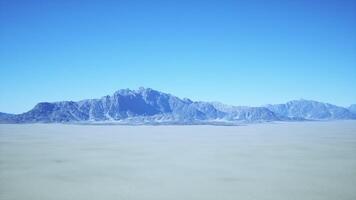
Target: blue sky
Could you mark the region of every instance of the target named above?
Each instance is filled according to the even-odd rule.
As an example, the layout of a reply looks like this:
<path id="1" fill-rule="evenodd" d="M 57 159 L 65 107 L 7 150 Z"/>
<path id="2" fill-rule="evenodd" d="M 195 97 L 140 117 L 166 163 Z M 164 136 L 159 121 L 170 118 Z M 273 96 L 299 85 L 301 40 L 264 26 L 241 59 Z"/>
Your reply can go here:
<path id="1" fill-rule="evenodd" d="M 195 100 L 216 101 L 238 105 L 260 105 L 268 103 L 282 103 L 292 99 L 312 99 L 347 106 L 356 101 L 356 1 L 348 0 L 307 0 L 289 1 L 281 0 L 259 1 L 255 0 L 243 1 L 202 0 L 196 1 L 137 1 L 133 0 L 113 1 L 59 1 L 53 0 L 34 1 L 0 0 L 0 112 L 20 113 L 31 109 L 37 102 L 44 101 L 75 100 L 98 97 L 109 94 L 120 88 L 130 88 L 135 89 L 141 86 L 152 88 Z"/>

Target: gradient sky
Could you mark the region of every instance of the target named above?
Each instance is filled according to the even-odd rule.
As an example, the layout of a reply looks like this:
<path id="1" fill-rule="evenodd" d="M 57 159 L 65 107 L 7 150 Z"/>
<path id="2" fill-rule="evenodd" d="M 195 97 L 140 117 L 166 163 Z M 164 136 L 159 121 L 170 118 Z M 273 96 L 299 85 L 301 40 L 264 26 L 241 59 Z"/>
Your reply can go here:
<path id="1" fill-rule="evenodd" d="M 281 103 L 294 99 L 311 99 L 328 102 L 343 106 L 356 102 L 356 0 L 308 0 L 288 1 L 284 0 L 212 1 L 207 0 L 191 1 L 137 1 L 133 0 L 101 1 L 79 1 L 51 0 L 35 1 L 0 0 L 0 112 L 19 113 L 29 110 L 38 102 L 45 101 L 73 100 L 100 97 L 122 88 L 136 89 L 140 86 L 149 87 L 183 97 L 188 97 L 194 100 L 215 101 L 238 105 L 260 105 L 268 103 Z"/>

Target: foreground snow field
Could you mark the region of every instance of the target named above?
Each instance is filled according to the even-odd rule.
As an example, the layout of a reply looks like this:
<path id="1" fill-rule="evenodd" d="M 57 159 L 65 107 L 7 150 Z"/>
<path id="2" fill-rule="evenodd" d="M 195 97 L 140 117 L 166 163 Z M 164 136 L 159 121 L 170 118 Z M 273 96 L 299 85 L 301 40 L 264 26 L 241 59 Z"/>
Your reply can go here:
<path id="1" fill-rule="evenodd" d="M 356 121 L 339 121 L 337 122 L 305 122 L 258 124 L 243 126 L 113 126 L 42 124 L 12 125 L 0 124 L 0 200 L 37 200 L 41 199 L 50 200 L 165 200 L 234 200 L 238 199 L 249 200 L 287 200 L 299 199 L 308 200 L 356 200 Z"/>

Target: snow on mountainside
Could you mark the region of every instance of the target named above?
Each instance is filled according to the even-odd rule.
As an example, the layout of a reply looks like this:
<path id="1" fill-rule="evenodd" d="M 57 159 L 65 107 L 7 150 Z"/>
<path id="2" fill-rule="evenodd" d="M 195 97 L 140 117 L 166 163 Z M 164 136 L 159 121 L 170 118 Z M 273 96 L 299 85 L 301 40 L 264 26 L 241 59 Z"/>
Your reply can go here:
<path id="1" fill-rule="evenodd" d="M 356 114 L 356 104 L 353 104 L 349 106 L 348 110 L 353 113 Z"/>
<path id="2" fill-rule="evenodd" d="M 356 119 L 356 115 L 351 112 L 348 109 L 330 104 L 326 103 L 317 102 L 317 101 L 306 100 L 300 99 L 302 100 L 296 100 L 290 101 L 285 104 L 268 105 L 265 107 L 280 116 L 298 119 L 315 120 L 324 120 L 347 119 Z"/>
<path id="3" fill-rule="evenodd" d="M 291 101 L 285 104 L 269 105 L 265 107 L 253 107 L 231 106 L 219 103 L 213 103 L 197 101 L 193 101 L 185 98 L 181 99 L 175 96 L 148 88 L 140 88 L 137 90 L 124 89 L 116 91 L 112 96 L 105 96 L 99 99 L 89 99 L 76 102 L 72 101 L 67 101 L 50 103 L 46 102 L 39 103 L 31 110 L 22 114 L 16 115 L 0 113 L 0 122 L 5 123 L 31 123 L 42 122 L 46 123 L 59 122 L 71 122 L 86 123 L 97 122 L 112 123 L 135 124 L 234 124 L 242 122 L 257 122 L 301 120 L 319 120 L 356 119 L 356 115 L 345 108 L 319 102 L 303 100 L 295 101 Z"/>
<path id="4" fill-rule="evenodd" d="M 233 106 L 224 104 L 217 102 L 213 102 L 212 105 L 218 110 L 225 113 L 225 118 L 232 121 L 245 121 L 249 122 L 258 121 L 278 121 L 283 119 L 283 117 L 277 117 L 273 112 L 268 109 L 264 107 L 255 107 L 237 106 Z"/>
<path id="5" fill-rule="evenodd" d="M 187 99 L 181 99 L 172 95 L 164 93 L 148 88 L 141 88 L 138 90 L 130 90 L 128 89 L 116 91 L 112 96 L 106 96 L 99 99 L 84 100 L 77 102 L 68 101 L 64 102 L 46 103 L 39 103 L 30 111 L 17 116 L 15 122 L 61 122 L 84 121 L 112 121 L 125 120 L 135 118 L 142 121 L 150 120 L 151 121 L 173 121 L 188 122 L 192 121 L 213 119 L 223 115 L 212 106 L 210 106 L 201 102 L 193 102 Z"/>
<path id="6" fill-rule="evenodd" d="M 12 114 L 4 113 L 0 112 L 0 122 L 11 122 L 12 120 L 15 116 L 16 115 Z"/>

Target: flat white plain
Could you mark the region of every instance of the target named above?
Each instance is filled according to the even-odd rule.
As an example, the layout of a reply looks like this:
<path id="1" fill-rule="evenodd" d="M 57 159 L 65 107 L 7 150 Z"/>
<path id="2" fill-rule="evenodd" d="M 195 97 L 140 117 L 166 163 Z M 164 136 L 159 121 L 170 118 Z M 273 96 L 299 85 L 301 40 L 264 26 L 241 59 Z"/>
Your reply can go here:
<path id="1" fill-rule="evenodd" d="M 47 124 L 12 125 L 0 124 L 0 200 L 99 200 L 213 200 L 234 200 L 238 199 L 249 200 L 291 200 L 295 199 L 312 200 L 356 200 L 356 121 L 339 121 L 337 122 L 308 122 L 257 124 L 242 126 L 119 126 L 111 125 L 103 126 Z"/>

